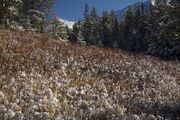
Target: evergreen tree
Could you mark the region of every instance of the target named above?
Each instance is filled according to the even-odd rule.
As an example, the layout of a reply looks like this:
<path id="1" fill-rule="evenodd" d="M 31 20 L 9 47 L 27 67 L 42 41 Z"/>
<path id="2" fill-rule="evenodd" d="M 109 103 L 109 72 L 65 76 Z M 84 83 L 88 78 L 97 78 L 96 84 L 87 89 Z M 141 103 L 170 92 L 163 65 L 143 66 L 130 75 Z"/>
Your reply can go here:
<path id="1" fill-rule="evenodd" d="M 135 50 L 138 51 L 143 51 L 147 48 L 147 44 L 144 38 L 145 38 L 145 34 L 147 30 L 146 29 L 147 26 L 146 21 L 144 7 L 145 6 L 141 3 L 136 9 L 134 17 L 135 21 L 134 19 L 134 28 L 135 26 L 134 31 L 134 38 Z"/>
<path id="2" fill-rule="evenodd" d="M 124 47 L 128 50 L 134 50 L 135 48 L 134 49 L 135 44 L 135 40 L 134 42 L 133 39 L 135 31 L 133 30 L 135 30 L 134 27 L 134 18 L 133 9 L 130 8 L 130 6 L 125 15 L 124 24 L 124 29 L 123 27 L 124 31 L 123 30 L 124 34 L 123 37 L 124 35 L 124 41 L 125 39 L 124 44 L 125 46 Z"/>
<path id="3" fill-rule="evenodd" d="M 115 18 L 114 22 L 112 26 L 112 31 L 113 35 L 112 33 L 113 39 L 113 47 L 118 48 L 119 47 L 120 33 L 120 28 L 117 16 L 115 16 Z"/>
<path id="4" fill-rule="evenodd" d="M 165 32 L 168 36 L 169 35 L 168 37 L 175 40 L 179 40 L 180 38 L 180 32 L 179 34 L 180 28 L 180 13 L 179 15 L 180 11 L 180 1 L 176 0 L 172 0 L 171 4 L 168 8 L 169 19 L 168 20 L 167 27 L 168 27 Z"/>
<path id="5" fill-rule="evenodd" d="M 122 49 L 124 48 L 124 22 L 122 20 L 119 24 L 118 29 L 119 27 L 118 34 L 118 47 Z"/>
<path id="6" fill-rule="evenodd" d="M 44 25 L 43 25 L 46 20 L 47 17 L 44 15 L 47 15 L 52 7 L 53 3 L 54 5 L 55 0 L 1 0 L 0 3 L 0 21 L 1 25 L 3 23 L 6 27 L 11 26 L 22 26 L 26 29 L 36 31 L 42 32 L 43 30 Z M 36 29 L 33 29 L 34 28 Z"/>
<path id="7" fill-rule="evenodd" d="M 67 39 L 67 31 L 66 27 L 62 21 L 61 21 L 59 17 L 56 16 L 53 20 L 52 25 L 51 23 L 52 29 L 51 27 L 50 33 L 54 38 L 59 39 Z"/>
<path id="8" fill-rule="evenodd" d="M 91 31 L 92 33 L 90 39 L 91 37 L 91 44 L 96 45 L 100 44 L 99 43 L 100 37 L 99 29 L 100 30 L 99 26 L 100 22 L 99 15 L 98 17 L 96 9 L 97 8 L 93 7 L 90 14 L 90 18 L 92 22 L 91 25 Z"/>
<path id="9" fill-rule="evenodd" d="M 33 31 L 37 31 L 42 32 L 44 27 L 45 22 L 47 17 L 45 17 L 49 14 L 50 10 L 53 6 L 56 0 L 23 0 L 23 8 L 21 10 L 22 15 L 24 19 L 23 19 L 22 23 L 24 23 L 24 27 L 27 29 L 33 30 Z M 34 30 L 32 29 L 34 28 Z"/>
<path id="10" fill-rule="evenodd" d="M 110 19 L 111 31 L 111 40 L 110 38 L 111 46 L 114 47 L 118 47 L 118 42 L 119 34 L 118 36 L 119 32 L 119 25 L 117 17 L 115 11 L 111 11 L 110 15 Z"/>
<path id="11" fill-rule="evenodd" d="M 10 22 L 15 20 L 19 15 L 19 9 L 20 9 L 22 5 L 22 1 L 20 0 L 1 0 L 0 3 L 0 19 L 1 23 L 4 23 L 6 28 L 9 26 Z"/>
<path id="12" fill-rule="evenodd" d="M 158 22 L 156 22 L 157 20 L 157 16 L 156 12 L 157 12 L 155 7 L 152 5 L 151 4 L 149 9 L 145 14 L 145 21 L 146 25 L 145 40 L 147 43 L 147 40 L 150 45 L 151 43 L 157 41 L 157 37 L 158 33 L 159 30 L 157 29 L 159 25 L 158 26 Z"/>
<path id="13" fill-rule="evenodd" d="M 84 14 L 84 18 L 87 18 L 89 15 L 89 8 L 88 4 L 85 5 Z"/>
<path id="14" fill-rule="evenodd" d="M 90 13 L 91 18 L 96 19 L 98 18 L 97 11 L 95 7 L 93 7 Z"/>
<path id="15" fill-rule="evenodd" d="M 111 43 L 112 35 L 111 26 L 110 15 L 106 10 L 104 13 L 103 11 L 102 20 L 102 29 L 101 34 L 102 44 L 105 46 L 112 46 L 112 41 Z"/>
<path id="16" fill-rule="evenodd" d="M 90 16 L 86 17 L 88 18 L 85 18 L 83 25 L 83 28 L 82 32 L 83 36 L 82 34 L 83 38 L 83 40 L 87 42 L 87 44 L 90 44 L 91 43 L 91 39 L 92 35 L 91 37 L 92 30 L 91 32 L 92 22 Z"/>
<path id="17" fill-rule="evenodd" d="M 96 10 L 94 7 L 90 14 L 89 13 L 89 9 L 87 3 L 85 6 L 84 17 L 85 17 L 83 22 L 82 33 L 82 34 L 84 41 L 86 41 L 87 44 L 94 44 L 95 46 L 96 42 L 96 38 L 97 34 L 96 33 L 96 28 L 95 30 L 96 26 L 96 19 L 97 15 Z"/>
<path id="18" fill-rule="evenodd" d="M 71 33 L 68 38 L 72 43 L 76 43 L 79 39 L 80 35 L 80 24 L 79 26 L 80 22 L 78 22 L 73 25 L 73 29 Z"/>

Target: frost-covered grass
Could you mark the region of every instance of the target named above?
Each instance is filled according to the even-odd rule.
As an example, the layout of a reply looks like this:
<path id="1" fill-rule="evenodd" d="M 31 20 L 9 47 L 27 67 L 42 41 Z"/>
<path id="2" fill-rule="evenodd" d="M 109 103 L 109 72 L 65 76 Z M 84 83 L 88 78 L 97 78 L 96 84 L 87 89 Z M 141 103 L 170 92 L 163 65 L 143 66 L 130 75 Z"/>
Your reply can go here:
<path id="1" fill-rule="evenodd" d="M 0 120 L 7 119 L 22 120 L 20 119 L 45 120 L 53 119 L 60 120 L 86 120 L 84 119 L 95 120 L 97 119 L 104 120 L 161 120 L 165 119 L 171 120 L 176 119 L 180 119 L 180 63 L 177 61 L 164 61 L 160 59 L 148 56 L 144 56 L 139 54 L 132 54 L 118 50 L 114 50 L 107 48 L 99 48 L 92 46 L 83 46 L 60 42 L 50 39 L 45 35 L 43 35 L 4 30 L 0 30 Z"/>

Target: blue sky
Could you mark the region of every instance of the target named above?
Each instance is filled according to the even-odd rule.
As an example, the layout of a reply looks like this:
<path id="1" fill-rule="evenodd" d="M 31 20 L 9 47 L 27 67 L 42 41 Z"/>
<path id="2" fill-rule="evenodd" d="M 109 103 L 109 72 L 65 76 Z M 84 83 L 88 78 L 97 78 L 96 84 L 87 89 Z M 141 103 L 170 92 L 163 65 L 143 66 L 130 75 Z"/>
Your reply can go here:
<path id="1" fill-rule="evenodd" d="M 102 13 L 102 11 L 106 10 L 108 11 L 115 10 L 115 11 L 123 8 L 131 4 L 135 3 L 139 1 L 146 1 L 144 0 L 57 0 L 57 4 L 56 2 L 54 9 L 55 14 L 56 14 L 62 18 L 68 20 L 72 21 L 76 21 L 83 18 L 84 7 L 86 3 L 88 4 L 90 8 L 94 6 L 95 7 L 96 7 L 98 12 L 101 13 Z"/>

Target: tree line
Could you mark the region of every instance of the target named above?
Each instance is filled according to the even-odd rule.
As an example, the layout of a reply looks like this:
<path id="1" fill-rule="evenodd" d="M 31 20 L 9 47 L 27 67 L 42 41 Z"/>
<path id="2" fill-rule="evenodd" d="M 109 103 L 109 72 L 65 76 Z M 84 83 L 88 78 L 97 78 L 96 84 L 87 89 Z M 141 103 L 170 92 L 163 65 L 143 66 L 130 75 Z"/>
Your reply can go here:
<path id="1" fill-rule="evenodd" d="M 120 19 L 117 15 L 115 11 L 108 12 L 104 11 L 100 16 L 95 7 L 89 9 L 88 5 L 85 6 L 84 15 L 84 19 L 79 21 L 75 23 L 72 30 L 63 24 L 59 17 L 54 17 L 50 21 L 51 10 L 56 1 L 57 0 L 0 0 L 0 25 L 3 25 L 7 28 L 17 28 L 21 30 L 24 30 L 36 32 L 44 32 L 48 33 L 52 37 L 60 39 L 67 39 L 74 43 L 76 42 L 80 42 L 83 44 L 100 46 L 105 47 L 119 48 L 125 50 L 139 52 L 149 52 L 156 55 L 164 56 L 171 55 L 176 56 L 180 56 L 180 0 L 173 0 L 167 5 L 156 2 L 156 5 L 152 5 L 146 6 L 142 3 L 135 7 L 129 7 L 125 14 L 123 18 Z"/>
<path id="2" fill-rule="evenodd" d="M 75 23 L 73 29 L 69 35 L 69 39 L 73 42 L 84 41 L 88 45 L 94 45 L 108 47 L 119 48 L 125 50 L 139 52 L 148 52 L 150 49 L 150 52 L 155 52 L 152 54 L 158 54 L 162 55 L 169 54 L 176 54 L 176 57 L 180 55 L 180 15 L 180 4 L 178 0 L 172 0 L 169 5 L 159 4 L 146 6 L 142 3 L 137 6 L 138 7 L 133 8 L 129 6 L 129 7 L 125 14 L 123 19 L 119 19 L 115 11 L 108 12 L 106 11 L 103 12 L 102 15 L 98 15 L 95 6 L 90 10 L 87 4 L 85 7 L 84 14 L 84 19 Z"/>
<path id="3" fill-rule="evenodd" d="M 34 28 L 34 30 L 42 32 L 43 28 L 43 26 L 48 17 L 50 10 L 54 4 L 55 2 L 55 0 L 1 0 L 0 3 L 0 23 L 3 24 L 7 28 L 10 26 L 21 26 L 26 29 L 30 29 Z"/>
<path id="4" fill-rule="evenodd" d="M 64 24 L 60 19 L 60 18 L 53 13 L 52 9 L 57 0 L 1 0 L 0 3 L 0 25 L 2 25 L 6 27 L 4 28 L 9 28 L 18 29 L 22 31 L 29 31 L 42 33 L 45 32 L 49 34 L 51 38 L 52 37 L 58 39 L 67 39 L 67 28 Z"/>

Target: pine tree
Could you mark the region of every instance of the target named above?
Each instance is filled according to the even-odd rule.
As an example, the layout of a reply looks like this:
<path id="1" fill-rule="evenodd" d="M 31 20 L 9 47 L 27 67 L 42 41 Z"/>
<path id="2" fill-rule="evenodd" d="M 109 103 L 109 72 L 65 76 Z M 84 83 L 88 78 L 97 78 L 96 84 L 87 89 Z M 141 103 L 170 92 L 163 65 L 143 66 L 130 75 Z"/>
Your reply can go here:
<path id="1" fill-rule="evenodd" d="M 105 46 L 112 46 L 111 39 L 112 36 L 111 31 L 112 33 L 111 28 L 110 15 L 106 10 L 104 13 L 103 11 L 102 20 L 102 33 L 101 31 L 102 44 Z"/>
<path id="2" fill-rule="evenodd" d="M 93 32 L 93 26 L 94 22 L 93 24 L 94 21 L 93 20 L 94 18 L 90 16 L 89 11 L 88 5 L 86 3 L 84 13 L 84 19 L 83 23 L 82 32 L 83 40 L 86 41 L 87 44 L 94 44 L 93 35 L 94 30 Z M 90 14 L 94 14 L 96 13 L 92 13 Z"/>
<path id="3" fill-rule="evenodd" d="M 148 11 L 146 12 L 145 16 L 146 30 L 145 35 L 145 39 L 146 43 L 148 41 L 149 44 L 153 44 L 152 43 L 157 41 L 157 37 L 159 33 L 159 22 L 157 22 L 158 18 L 157 20 L 157 12 L 156 8 L 152 5 L 150 5 L 150 7 Z"/>
<path id="4" fill-rule="evenodd" d="M 6 28 L 9 26 L 10 22 L 15 20 L 15 18 L 19 16 L 19 7 L 20 9 L 22 5 L 22 1 L 20 0 L 1 0 L 0 3 L 0 15 L 1 23 L 4 23 Z"/>
<path id="5" fill-rule="evenodd" d="M 80 22 L 78 22 L 73 25 L 73 29 L 71 33 L 71 35 L 70 33 L 68 38 L 72 43 L 76 43 L 79 39 L 80 35 L 80 25 L 79 27 Z"/>
<path id="6" fill-rule="evenodd" d="M 112 30 L 113 34 L 112 35 L 113 37 L 113 47 L 118 48 L 119 47 L 120 33 L 120 28 L 117 16 L 116 15 L 114 23 L 112 27 L 113 32 Z"/>
<path id="7" fill-rule="evenodd" d="M 28 15 L 28 11 L 34 9 L 32 10 L 37 10 L 44 13 L 44 14 L 48 14 L 51 9 L 55 3 L 57 1 L 55 0 L 22 0 L 23 2 L 23 7 L 22 12 L 26 15 Z"/>
<path id="8" fill-rule="evenodd" d="M 124 48 L 124 24 L 122 20 L 119 24 L 118 29 L 119 27 L 118 36 L 118 47 L 122 49 Z"/>
<path id="9" fill-rule="evenodd" d="M 34 31 L 38 31 L 42 32 L 43 31 L 44 23 L 45 22 L 47 17 L 46 16 L 49 12 L 56 0 L 1 0 L 0 3 L 0 23 L 5 25 L 7 29 L 8 26 L 22 26 L 26 29 L 30 29 L 35 28 L 36 30 Z"/>
<path id="10" fill-rule="evenodd" d="M 85 4 L 84 14 L 84 18 L 87 18 L 89 15 L 89 8 L 88 4 Z"/>
<path id="11" fill-rule="evenodd" d="M 67 31 L 65 30 L 67 30 L 65 25 L 64 24 L 60 19 L 60 18 L 56 16 L 53 20 L 51 26 L 52 27 L 50 31 L 51 36 L 57 39 L 67 39 Z"/>
<path id="12" fill-rule="evenodd" d="M 93 7 L 90 13 L 90 15 L 93 19 L 97 19 L 98 18 L 97 11 L 95 7 Z"/>
<path id="13" fill-rule="evenodd" d="M 125 15 L 124 24 L 124 36 L 125 44 L 124 42 L 125 46 L 124 47 L 128 50 L 134 50 L 135 42 L 134 40 L 133 42 L 134 32 L 135 32 L 134 29 L 134 16 L 133 11 L 130 6 L 129 9 L 127 11 Z"/>
<path id="14" fill-rule="evenodd" d="M 111 11 L 110 15 L 110 19 L 111 31 L 111 37 L 110 41 L 111 43 L 111 47 L 118 47 L 117 42 L 118 44 L 117 40 L 118 42 L 119 35 L 118 37 L 119 30 L 118 26 L 119 28 L 119 26 L 117 17 L 115 11 Z"/>
<path id="15" fill-rule="evenodd" d="M 146 48 L 147 50 L 147 45 L 145 39 L 145 34 L 147 30 L 146 29 L 147 26 L 146 21 L 144 7 L 143 3 L 141 3 L 136 9 L 134 17 L 135 22 L 134 20 L 134 28 L 135 26 L 134 31 L 134 38 L 135 50 L 138 51 L 145 51 Z"/>
<path id="16" fill-rule="evenodd" d="M 180 39 L 180 32 L 179 34 L 180 28 L 180 13 L 179 15 L 180 11 L 180 1 L 178 0 L 172 0 L 171 3 L 171 4 L 168 9 L 169 11 L 168 10 L 171 19 L 169 21 L 168 28 L 169 26 L 168 31 L 165 32 L 167 33 L 171 33 L 171 37 L 173 37 L 173 39 L 178 40 Z"/>
<path id="17" fill-rule="evenodd" d="M 91 25 L 91 31 L 92 33 L 90 39 L 91 37 L 91 44 L 96 45 L 100 44 L 99 43 L 100 37 L 99 29 L 100 30 L 99 26 L 100 22 L 99 15 L 98 17 L 96 9 L 97 8 L 93 7 L 90 13 L 90 18 L 92 22 Z"/>
<path id="18" fill-rule="evenodd" d="M 47 21 L 46 18 L 47 20 L 47 15 L 48 15 L 56 0 L 23 0 L 23 6 L 21 10 L 22 18 L 22 23 L 24 23 L 24 26 L 25 28 L 30 30 L 42 32 L 44 27 L 45 22 Z"/>

